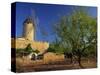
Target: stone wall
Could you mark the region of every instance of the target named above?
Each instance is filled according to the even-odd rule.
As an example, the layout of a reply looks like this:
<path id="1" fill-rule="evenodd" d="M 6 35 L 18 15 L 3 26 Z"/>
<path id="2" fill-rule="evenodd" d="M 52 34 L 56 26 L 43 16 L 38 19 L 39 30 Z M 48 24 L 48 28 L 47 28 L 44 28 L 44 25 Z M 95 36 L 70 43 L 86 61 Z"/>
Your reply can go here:
<path id="1" fill-rule="evenodd" d="M 42 53 L 46 51 L 44 50 L 47 50 L 49 47 L 49 43 L 47 42 L 42 42 L 38 41 L 40 42 L 36 41 L 30 41 L 23 38 L 19 38 L 15 39 L 13 38 L 11 39 L 12 43 L 11 41 L 12 48 L 17 48 L 15 49 L 22 48 L 26 48 L 28 44 L 31 44 L 31 47 L 36 50 L 39 50 L 41 54 Z"/>
<path id="2" fill-rule="evenodd" d="M 64 60 L 64 55 L 62 54 L 58 54 L 50 52 L 49 52 L 45 54 L 44 55 L 44 59 L 45 63 L 52 62 L 54 62 L 59 61 L 57 62 Z"/>

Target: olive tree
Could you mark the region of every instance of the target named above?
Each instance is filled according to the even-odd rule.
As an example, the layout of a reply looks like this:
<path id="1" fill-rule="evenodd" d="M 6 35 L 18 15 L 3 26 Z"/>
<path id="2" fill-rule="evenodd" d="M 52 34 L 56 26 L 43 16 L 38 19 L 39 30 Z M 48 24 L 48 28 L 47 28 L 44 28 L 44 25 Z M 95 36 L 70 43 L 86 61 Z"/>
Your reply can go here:
<path id="1" fill-rule="evenodd" d="M 87 52 L 88 54 L 86 55 L 90 55 L 91 51 L 94 52 L 96 52 L 97 35 L 97 27 L 96 18 L 91 17 L 86 11 L 86 10 L 79 8 L 80 9 L 75 9 L 71 14 L 63 17 L 61 19 L 58 23 L 54 25 L 54 29 L 55 33 L 61 42 L 60 45 L 61 43 L 64 49 L 64 52 L 70 52 L 74 57 L 74 55 L 77 56 L 78 60 L 79 66 L 82 67 L 81 61 L 82 55 L 83 57 L 87 50 L 89 52 Z"/>

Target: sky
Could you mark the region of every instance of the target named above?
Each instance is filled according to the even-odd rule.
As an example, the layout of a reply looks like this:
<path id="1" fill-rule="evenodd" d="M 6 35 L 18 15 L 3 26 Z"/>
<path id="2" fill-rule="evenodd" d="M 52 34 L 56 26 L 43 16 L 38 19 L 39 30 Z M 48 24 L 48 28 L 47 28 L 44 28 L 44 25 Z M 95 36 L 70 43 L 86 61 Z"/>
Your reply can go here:
<path id="1" fill-rule="evenodd" d="M 47 4 L 31 3 L 23 3 L 17 2 L 16 5 L 16 37 L 22 37 L 23 27 L 23 23 L 27 17 L 32 17 L 34 20 L 36 28 L 35 35 L 35 40 L 40 41 L 44 41 L 53 42 L 51 41 L 55 40 L 55 35 L 53 31 L 52 25 L 58 22 L 62 17 L 63 16 L 68 15 L 73 11 L 73 7 L 77 7 L 78 6 L 68 5 L 61 5 Z M 87 12 L 88 12 L 90 16 L 95 17 L 97 16 L 97 8 L 95 7 L 87 7 L 89 8 Z M 85 8 L 87 8 L 86 5 Z M 46 35 L 43 35 L 44 34 Z"/>

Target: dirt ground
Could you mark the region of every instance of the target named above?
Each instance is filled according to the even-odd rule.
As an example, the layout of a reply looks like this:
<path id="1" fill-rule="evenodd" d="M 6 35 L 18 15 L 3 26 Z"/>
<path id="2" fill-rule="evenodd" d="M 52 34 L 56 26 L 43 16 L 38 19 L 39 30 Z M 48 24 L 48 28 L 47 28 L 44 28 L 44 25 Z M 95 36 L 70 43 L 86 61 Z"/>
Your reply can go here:
<path id="1" fill-rule="evenodd" d="M 72 64 L 71 64 L 69 59 L 67 60 L 62 60 L 56 61 L 52 62 L 54 61 L 47 63 L 43 60 L 38 60 L 32 61 L 34 60 L 25 59 L 17 58 L 16 61 L 16 72 L 32 72 L 43 71 L 47 71 L 60 70 L 64 70 L 79 69 L 94 68 L 98 67 L 97 66 L 97 63 L 95 59 L 87 59 L 89 60 L 85 59 L 82 59 L 82 63 L 81 61 L 83 67 L 81 68 L 78 64 L 78 62 L 76 62 Z"/>

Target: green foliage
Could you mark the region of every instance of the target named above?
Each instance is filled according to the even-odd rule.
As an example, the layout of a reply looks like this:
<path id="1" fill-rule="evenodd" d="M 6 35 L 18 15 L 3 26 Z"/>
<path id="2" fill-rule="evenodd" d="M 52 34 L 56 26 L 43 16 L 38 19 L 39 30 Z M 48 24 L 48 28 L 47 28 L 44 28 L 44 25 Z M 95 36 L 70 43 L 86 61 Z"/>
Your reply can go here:
<path id="1" fill-rule="evenodd" d="M 47 51 L 50 52 L 54 52 L 55 54 L 55 49 L 50 46 Z"/>
<path id="2" fill-rule="evenodd" d="M 28 44 L 25 50 L 25 52 L 31 53 L 33 50 L 31 46 L 31 44 Z"/>
<path id="3" fill-rule="evenodd" d="M 37 54 L 41 51 L 37 50 L 34 50 L 31 52 L 36 53 L 37 53 Z"/>
<path id="4" fill-rule="evenodd" d="M 20 49 L 16 49 L 16 53 L 20 53 L 25 51 L 25 49 L 18 48 Z"/>
<path id="5" fill-rule="evenodd" d="M 57 41 L 57 38 L 56 41 L 49 45 L 48 52 L 53 52 L 58 54 L 62 54 L 64 49 L 63 50 L 63 46 L 62 48 L 60 42 Z"/>
<path id="6" fill-rule="evenodd" d="M 62 18 L 58 23 L 53 26 L 55 27 L 53 27 L 58 39 L 59 42 L 60 40 L 60 43 L 55 44 L 58 46 L 56 47 L 55 45 L 56 49 L 58 47 L 58 49 L 63 51 L 66 52 L 73 52 L 78 56 L 85 56 L 83 55 L 87 53 L 85 52 L 89 53 L 86 55 L 90 55 L 92 53 L 93 55 L 93 52 L 96 52 L 97 35 L 97 27 L 96 18 L 94 18 L 88 15 L 89 14 L 84 11 L 86 10 L 84 10 L 80 8 L 81 9 L 73 10 L 75 11 L 70 14 L 70 15 L 62 17 Z"/>
<path id="7" fill-rule="evenodd" d="M 26 48 L 23 49 L 19 48 L 21 49 L 16 49 L 16 53 L 18 54 L 22 53 L 20 54 L 29 54 L 33 52 L 33 53 L 37 53 L 37 54 L 41 51 L 37 50 L 33 50 L 31 46 L 31 44 L 28 44 Z"/>

